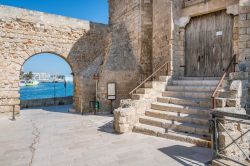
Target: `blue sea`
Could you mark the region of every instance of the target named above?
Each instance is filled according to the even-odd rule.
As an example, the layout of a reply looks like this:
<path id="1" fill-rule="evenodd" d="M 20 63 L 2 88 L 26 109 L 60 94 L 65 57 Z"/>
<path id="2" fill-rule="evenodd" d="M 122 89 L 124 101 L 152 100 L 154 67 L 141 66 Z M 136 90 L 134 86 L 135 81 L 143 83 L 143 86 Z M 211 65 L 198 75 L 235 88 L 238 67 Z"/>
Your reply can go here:
<path id="1" fill-rule="evenodd" d="M 64 82 L 59 82 L 61 83 L 40 83 L 39 85 L 35 86 L 26 86 L 20 87 L 20 99 L 23 100 L 40 99 L 47 98 L 60 97 L 73 96 L 74 88 L 73 82 L 67 82 L 66 87 L 66 92 L 65 89 Z"/>

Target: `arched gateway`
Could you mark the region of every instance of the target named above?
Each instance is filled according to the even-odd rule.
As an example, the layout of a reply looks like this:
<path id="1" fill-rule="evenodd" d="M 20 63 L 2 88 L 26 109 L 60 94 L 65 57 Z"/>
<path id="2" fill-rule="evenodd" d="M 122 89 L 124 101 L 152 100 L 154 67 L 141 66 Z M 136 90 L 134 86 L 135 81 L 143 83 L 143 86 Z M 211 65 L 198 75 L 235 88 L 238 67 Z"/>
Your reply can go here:
<path id="1" fill-rule="evenodd" d="M 52 53 L 61 57 L 67 61 L 71 67 L 74 75 L 75 88 L 74 99 L 74 104 L 78 106 L 79 99 L 88 101 L 93 99 L 95 96 L 95 87 L 90 88 L 96 84 L 92 79 L 92 77 L 97 71 L 102 61 L 95 61 L 95 59 L 103 59 L 105 51 L 105 37 L 107 29 L 105 25 L 89 23 L 89 21 L 85 21 L 49 14 L 4 6 L 0 6 L 0 60 L 1 62 L 0 67 L 1 71 L 0 76 L 0 113 L 11 113 L 14 108 L 18 113 L 20 108 L 19 105 L 19 76 L 23 63 L 32 56 L 41 53 Z M 95 70 L 89 70 L 90 66 L 94 66 L 96 66 Z M 88 102 L 84 102 L 88 108 Z M 83 85 L 87 84 L 88 89 Z M 93 62 L 97 62 L 94 65 Z"/>

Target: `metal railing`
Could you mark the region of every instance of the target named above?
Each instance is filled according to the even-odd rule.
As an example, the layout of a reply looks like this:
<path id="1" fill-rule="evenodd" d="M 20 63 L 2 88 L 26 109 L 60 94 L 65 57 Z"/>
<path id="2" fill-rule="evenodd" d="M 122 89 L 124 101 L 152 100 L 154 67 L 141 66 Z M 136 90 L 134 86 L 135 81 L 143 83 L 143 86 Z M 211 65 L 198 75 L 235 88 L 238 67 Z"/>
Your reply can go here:
<path id="1" fill-rule="evenodd" d="M 246 134 L 250 132 L 250 128 L 249 130 L 250 124 L 250 116 L 248 115 L 242 114 L 238 114 L 225 112 L 217 111 L 213 111 L 212 114 L 213 118 L 210 122 L 210 129 L 212 133 L 212 140 L 213 144 L 212 145 L 213 153 L 213 157 L 214 159 L 221 158 L 232 161 L 239 164 L 240 165 L 245 166 L 246 164 L 242 161 L 236 160 L 226 154 L 223 154 L 224 151 L 233 145 L 236 145 L 237 149 L 242 153 L 245 158 L 245 162 L 250 164 L 250 154 L 249 154 L 236 142 L 243 139 L 243 137 L 250 137 Z M 224 124 L 231 123 L 229 122 L 244 125 L 249 125 L 248 129 L 235 138 L 232 135 L 229 130 L 228 131 L 224 125 Z M 225 130 L 226 136 L 231 139 L 231 142 L 226 145 L 223 145 L 223 147 L 220 147 L 220 143 L 219 138 L 220 140 L 220 135 L 221 130 Z M 250 139 L 245 139 L 248 140 Z"/>
<path id="2" fill-rule="evenodd" d="M 236 61 L 236 55 L 234 55 L 225 71 L 224 72 L 220 80 L 213 93 L 211 97 L 212 101 L 212 108 L 213 110 L 216 106 L 215 98 L 219 89 L 223 82 L 223 81 L 228 73 L 231 66 L 233 65 L 233 72 L 235 72 L 235 65 L 237 64 Z"/>
<path id="3" fill-rule="evenodd" d="M 135 88 L 129 93 L 131 95 L 132 94 L 139 88 L 144 84 L 150 79 L 154 76 L 161 70 L 166 66 L 167 66 L 167 75 L 169 71 L 169 63 L 171 62 L 167 62 L 165 63 L 161 66 L 154 72 L 143 81 Z"/>

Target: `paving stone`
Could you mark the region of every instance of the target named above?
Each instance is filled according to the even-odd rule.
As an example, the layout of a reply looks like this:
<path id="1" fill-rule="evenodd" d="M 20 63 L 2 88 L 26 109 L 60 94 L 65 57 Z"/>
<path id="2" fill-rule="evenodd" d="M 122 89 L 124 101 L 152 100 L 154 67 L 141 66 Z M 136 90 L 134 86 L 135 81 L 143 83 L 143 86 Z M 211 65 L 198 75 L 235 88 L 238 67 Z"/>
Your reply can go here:
<path id="1" fill-rule="evenodd" d="M 93 166 L 113 166 L 111 165 L 131 166 L 146 165 L 165 166 L 167 162 L 171 166 L 178 166 L 184 164 L 178 159 L 185 159 L 183 162 L 189 165 L 193 162 L 200 164 L 207 162 L 211 159 L 210 149 L 196 147 L 191 144 L 133 133 L 130 133 L 121 135 L 115 134 L 112 128 L 112 123 L 113 117 L 109 115 L 83 115 L 73 114 L 66 112 L 71 106 L 61 106 L 59 107 L 53 107 L 38 109 L 33 109 L 21 110 L 21 116 L 14 122 L 5 117 L 0 118 L 0 131 L 5 130 L 4 134 L 0 134 L 0 154 L 5 154 L 0 156 L 0 165 L 17 166 L 26 166 L 30 164 L 32 154 L 30 148 L 35 138 L 34 132 L 36 130 L 39 138 L 35 144 L 34 158 L 31 165 L 38 166 L 53 166 L 72 165 L 76 166 L 80 165 Z M 176 160 L 174 156 L 183 149 L 185 149 L 185 153 L 179 154 Z M 197 155 L 203 157 L 198 159 Z M 171 153 L 167 153 L 169 148 Z M 55 112 L 54 110 L 60 110 Z M 191 152 L 193 155 L 189 155 Z"/>

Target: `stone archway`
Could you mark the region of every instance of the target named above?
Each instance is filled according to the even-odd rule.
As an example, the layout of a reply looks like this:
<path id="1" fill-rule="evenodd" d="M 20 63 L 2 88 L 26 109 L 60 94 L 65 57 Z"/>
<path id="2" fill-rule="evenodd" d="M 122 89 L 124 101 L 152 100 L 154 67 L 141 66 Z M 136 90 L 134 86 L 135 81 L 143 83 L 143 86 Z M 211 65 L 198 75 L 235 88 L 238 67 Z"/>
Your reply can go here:
<path id="1" fill-rule="evenodd" d="M 24 67 L 28 64 L 29 67 L 34 66 L 31 68 L 35 69 L 37 64 L 39 66 L 39 70 L 46 71 L 48 72 L 42 72 L 42 76 L 42 77 L 35 72 L 35 80 L 40 82 L 39 86 L 31 87 L 25 87 L 19 86 L 20 102 L 20 109 L 24 108 L 44 106 L 57 105 L 62 105 L 67 104 L 65 105 L 73 104 L 72 98 L 75 93 L 75 86 L 74 75 L 73 64 L 67 59 L 61 55 L 57 53 L 49 51 L 51 52 L 44 52 L 38 53 L 29 57 L 23 63 L 22 67 L 20 71 L 20 76 L 23 72 Z M 53 77 L 52 71 L 48 71 L 47 67 L 48 68 L 58 71 L 53 74 L 63 74 L 60 72 L 66 69 L 68 75 L 71 74 L 73 79 L 72 83 L 67 82 L 67 84 L 60 82 L 56 84 L 51 82 L 52 80 L 51 74 Z M 53 65 L 49 61 L 55 59 L 55 57 L 60 64 L 64 63 L 63 68 L 57 67 L 57 64 Z M 54 88 L 53 87 L 55 86 L 57 90 L 52 93 Z M 25 80 L 25 78 L 20 77 L 19 79 Z M 37 57 L 41 61 L 37 61 Z M 64 89 L 62 89 L 62 85 L 64 85 Z M 47 60 L 43 59 L 44 56 Z M 26 72 L 30 72 L 27 69 Z M 56 68 L 53 68 L 54 65 Z"/>
<path id="2" fill-rule="evenodd" d="M 0 6 L 0 27 L 2 31 L 0 33 L 0 70 L 0 113 L 9 113 L 13 111 L 13 106 L 17 113 L 20 109 L 19 106 L 20 102 L 19 97 L 19 76 L 23 63 L 32 56 L 41 53 L 53 53 L 58 55 L 67 61 L 70 65 L 74 74 L 75 89 L 74 98 L 76 108 L 79 108 L 79 101 L 75 99 L 80 98 L 85 101 L 85 105 L 82 106 L 87 109 L 90 101 L 95 97 L 95 88 L 92 88 L 95 84 L 94 80 L 92 80 L 92 76 L 98 71 L 99 67 L 102 63 L 102 60 L 105 55 L 106 41 L 106 36 L 108 32 L 108 29 L 106 25 L 92 23 L 88 21 L 80 20 L 37 12 L 11 7 Z M 101 59 L 100 61 L 96 61 L 96 59 Z"/>

